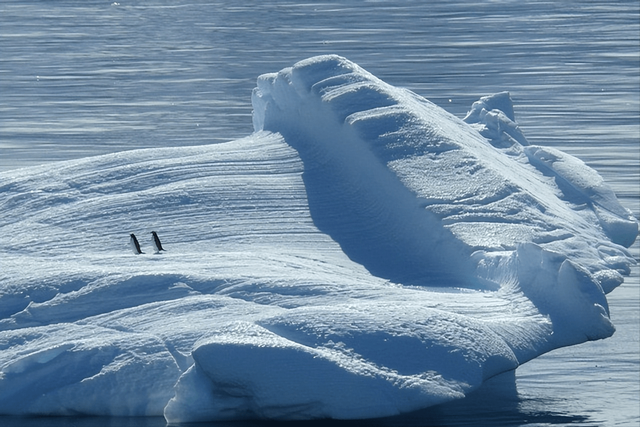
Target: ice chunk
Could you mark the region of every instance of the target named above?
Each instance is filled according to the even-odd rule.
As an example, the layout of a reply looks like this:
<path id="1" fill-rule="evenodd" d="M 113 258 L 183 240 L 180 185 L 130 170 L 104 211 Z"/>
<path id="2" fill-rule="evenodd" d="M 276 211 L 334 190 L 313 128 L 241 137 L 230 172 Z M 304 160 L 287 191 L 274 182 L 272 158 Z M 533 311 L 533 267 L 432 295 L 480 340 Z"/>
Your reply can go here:
<path id="1" fill-rule="evenodd" d="M 472 105 L 471 109 L 463 120 L 466 122 L 475 126 L 481 134 L 491 141 L 492 145 L 501 148 L 514 147 L 516 153 L 520 151 L 520 146 L 525 146 L 529 144 L 523 133 L 516 122 L 512 101 L 509 92 L 502 92 L 492 95 L 483 97 Z"/>
<path id="2" fill-rule="evenodd" d="M 463 397 L 493 375 L 509 370 L 553 348 L 608 336 L 613 332 L 605 294 L 619 284 L 634 260 L 622 245 L 635 239 L 634 221 L 588 167 L 565 155 L 529 146 L 521 138 L 506 93 L 484 99 L 472 109 L 478 116 L 466 123 L 407 90 L 391 87 L 343 57 L 323 55 L 259 78 L 253 96 L 255 133 L 247 138 L 208 146 L 139 150 L 0 173 L 0 413 L 27 414 L 162 415 L 173 422 L 245 418 L 304 419 L 321 417 L 362 418 L 392 415 Z M 130 234 L 157 230 L 171 250 L 159 258 L 150 253 L 133 256 L 126 246 Z"/>
<path id="3" fill-rule="evenodd" d="M 628 247 L 634 242 L 638 232 L 638 224 L 630 210 L 620 205 L 614 193 L 599 174 L 580 160 L 556 149 L 548 147 L 530 146 L 524 150 L 533 165 L 545 173 L 554 177 L 558 186 L 567 200 L 580 204 L 585 203 L 589 204 L 598 217 L 601 226 L 613 242 Z"/>

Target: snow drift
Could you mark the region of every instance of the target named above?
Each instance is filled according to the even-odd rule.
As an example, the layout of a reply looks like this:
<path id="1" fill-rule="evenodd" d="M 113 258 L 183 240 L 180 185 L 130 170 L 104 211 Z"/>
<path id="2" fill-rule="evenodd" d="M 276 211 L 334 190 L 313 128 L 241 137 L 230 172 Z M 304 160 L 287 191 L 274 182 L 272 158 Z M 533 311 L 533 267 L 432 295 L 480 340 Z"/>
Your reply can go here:
<path id="1" fill-rule="evenodd" d="M 626 250 L 638 233 L 637 223 L 597 173 L 575 158 L 553 149 L 529 145 L 515 120 L 509 94 L 502 93 L 479 99 L 463 121 L 407 90 L 391 87 L 342 57 L 326 56 L 307 59 L 277 73 L 260 76 L 253 96 L 255 133 L 244 139 L 202 147 L 138 150 L 1 173 L 0 187 L 0 414 L 164 415 L 171 422 L 250 418 L 298 419 L 321 418 L 364 418 L 395 415 L 465 396 L 489 378 L 557 347 L 608 337 L 613 333 L 605 294 L 618 286 L 634 261 Z M 146 254 L 133 255 L 127 246 L 130 232 L 137 233 Z M 152 254 L 149 231 L 156 229 L 167 252 Z"/>

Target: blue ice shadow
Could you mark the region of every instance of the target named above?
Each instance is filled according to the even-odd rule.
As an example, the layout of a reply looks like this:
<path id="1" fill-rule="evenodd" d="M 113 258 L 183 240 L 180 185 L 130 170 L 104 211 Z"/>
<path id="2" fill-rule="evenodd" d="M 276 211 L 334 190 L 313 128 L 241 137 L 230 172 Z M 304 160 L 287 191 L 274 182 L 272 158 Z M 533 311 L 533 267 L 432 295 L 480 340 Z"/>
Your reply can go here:
<path id="1" fill-rule="evenodd" d="M 555 412 L 547 409 L 549 402 L 531 402 L 518 395 L 515 379 L 515 371 L 510 371 L 488 380 L 475 392 L 463 399 L 406 414 L 393 417 L 363 420 L 321 420 L 299 421 L 237 421 L 198 423 L 170 424 L 171 427 L 395 427 L 487 427 L 510 427 L 532 425 L 566 425 L 599 426 L 598 422 L 585 415 Z M 168 427 L 165 419 L 160 417 L 7 417 L 0 416 L 0 426 L 9 427 Z"/>

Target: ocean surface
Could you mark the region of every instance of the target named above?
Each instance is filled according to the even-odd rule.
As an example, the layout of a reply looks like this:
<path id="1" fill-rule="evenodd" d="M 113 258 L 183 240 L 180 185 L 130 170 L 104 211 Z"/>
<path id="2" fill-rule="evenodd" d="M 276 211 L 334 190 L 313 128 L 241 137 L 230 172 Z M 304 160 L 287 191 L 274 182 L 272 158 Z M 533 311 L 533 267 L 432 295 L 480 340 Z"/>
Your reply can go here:
<path id="1" fill-rule="evenodd" d="M 530 143 L 556 147 L 580 158 L 600 172 L 617 193 L 623 205 L 640 217 L 640 10 L 639 1 L 426 1 L 336 1 L 299 3 L 290 1 L 190 1 L 4 0 L 0 5 L 0 171 L 69 159 L 133 149 L 219 143 L 246 136 L 252 132 L 250 95 L 258 75 L 279 70 L 311 55 L 334 53 L 347 57 L 386 82 L 409 88 L 461 118 L 480 96 L 507 90 L 514 100 L 516 118 Z M 520 367 L 514 374 L 498 377 L 469 399 L 398 418 L 363 422 L 334 422 L 278 423 L 288 425 L 329 426 L 383 425 L 406 426 L 640 426 L 640 280 L 637 267 L 623 285 L 608 295 L 611 317 L 618 330 L 612 338 L 553 351 Z M 165 426 L 164 419 L 45 418 L 17 419 L 0 419 L 4 426 Z M 271 426 L 277 423 L 231 423 L 235 426 Z M 631 250 L 638 259 L 640 251 L 638 241 Z"/>

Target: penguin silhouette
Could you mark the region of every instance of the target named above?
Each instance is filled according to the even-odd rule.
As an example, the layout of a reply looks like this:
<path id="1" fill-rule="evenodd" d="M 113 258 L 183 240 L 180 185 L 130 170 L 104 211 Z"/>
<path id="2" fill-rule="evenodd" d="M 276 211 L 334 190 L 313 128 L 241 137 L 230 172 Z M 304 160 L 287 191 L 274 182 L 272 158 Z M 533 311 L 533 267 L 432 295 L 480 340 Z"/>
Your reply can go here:
<path id="1" fill-rule="evenodd" d="M 136 234 L 131 233 L 130 236 L 130 245 L 132 250 L 136 255 L 141 254 L 145 253 L 141 251 L 141 248 L 139 243 L 135 235 Z"/>
<path id="2" fill-rule="evenodd" d="M 161 252 L 159 251 L 165 251 L 156 232 L 155 231 L 151 231 L 152 237 L 152 241 L 154 249 L 156 254 Z"/>

